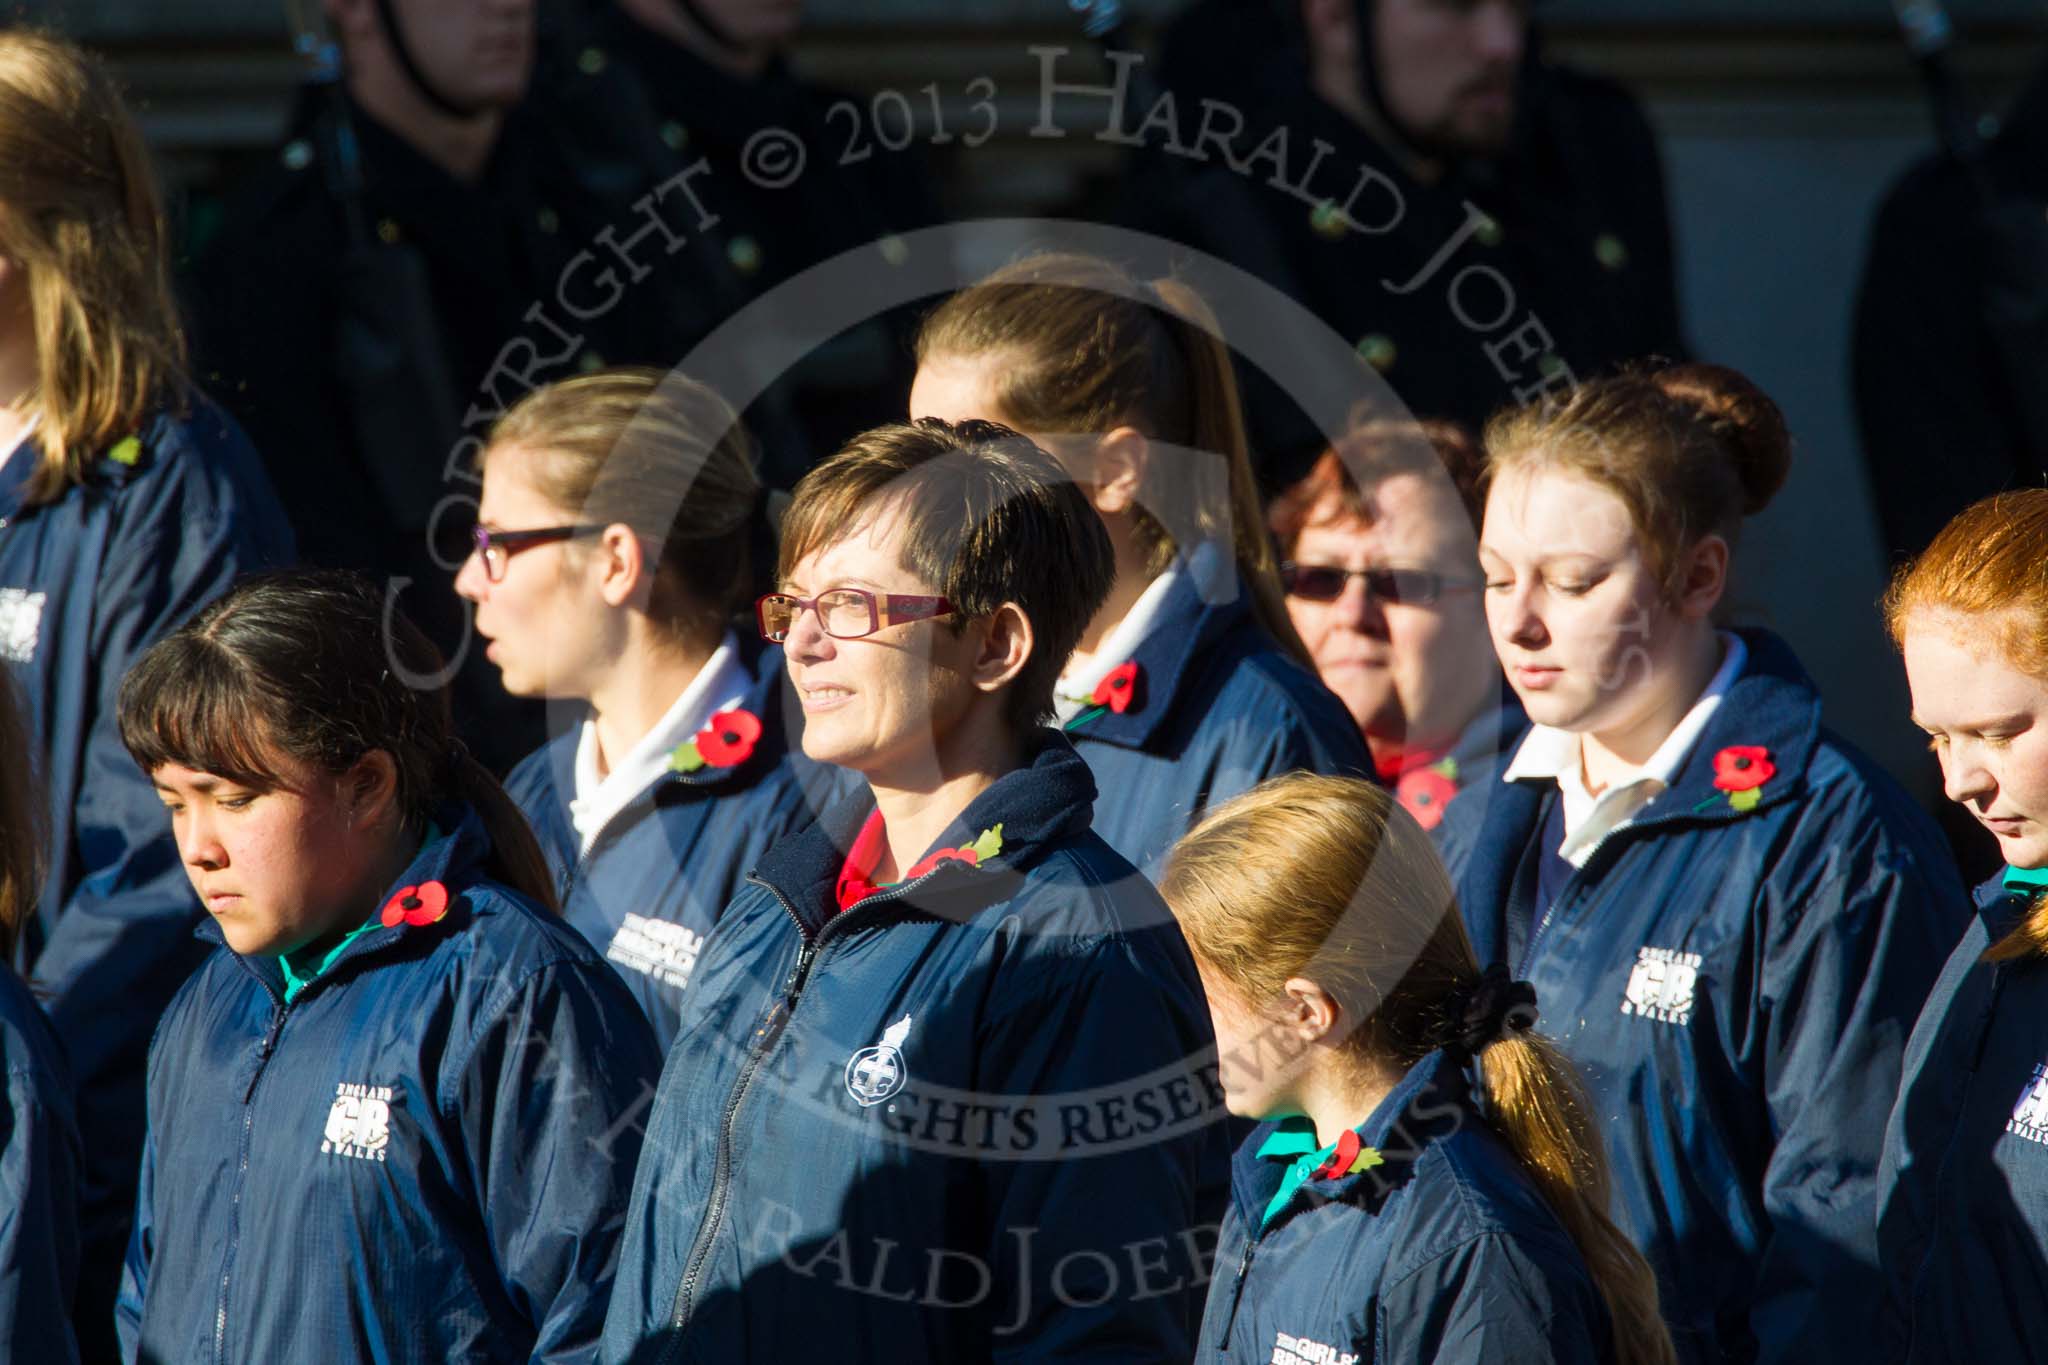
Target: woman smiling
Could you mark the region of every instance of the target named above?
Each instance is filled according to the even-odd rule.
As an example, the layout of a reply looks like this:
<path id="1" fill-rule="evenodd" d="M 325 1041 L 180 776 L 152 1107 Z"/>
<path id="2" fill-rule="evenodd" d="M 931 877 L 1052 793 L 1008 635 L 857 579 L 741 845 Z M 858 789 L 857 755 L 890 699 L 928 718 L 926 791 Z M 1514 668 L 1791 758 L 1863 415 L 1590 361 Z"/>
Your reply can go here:
<path id="1" fill-rule="evenodd" d="M 650 1122 L 602 1356 L 637 1361 L 660 1342 L 700 1360 L 801 1360 L 829 1341 L 838 1360 L 1186 1360 L 1199 1298 L 1199 1268 L 1185 1262 L 1200 1192 L 1222 1196 L 1222 1127 L 1196 1108 L 1171 1117 L 1137 1098 L 1194 1076 L 1212 1042 L 1199 984 L 1180 934 L 1152 886 L 1090 829 L 1096 784 L 1066 738 L 1046 728 L 1060 667 L 1109 587 L 1111 555 L 1100 521 L 1047 455 L 1003 427 L 929 421 L 869 431 L 805 478 L 784 521 L 779 590 L 759 600 L 761 633 L 781 644 L 806 716 L 805 753 L 858 772 L 866 788 L 763 857 L 701 958 Z"/>

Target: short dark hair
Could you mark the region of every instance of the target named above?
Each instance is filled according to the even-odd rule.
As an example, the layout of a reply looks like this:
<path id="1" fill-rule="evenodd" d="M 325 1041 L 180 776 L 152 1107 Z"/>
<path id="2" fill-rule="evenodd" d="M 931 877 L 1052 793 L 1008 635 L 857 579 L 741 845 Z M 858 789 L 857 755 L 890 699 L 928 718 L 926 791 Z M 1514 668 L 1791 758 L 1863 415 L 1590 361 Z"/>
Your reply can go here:
<path id="1" fill-rule="evenodd" d="M 250 576 L 148 649 L 123 679 L 117 703 L 123 745 L 147 775 L 171 762 L 264 791 L 281 786 L 280 757 L 329 774 L 342 774 L 372 750 L 388 752 L 396 769 L 397 803 L 406 827 L 424 832 L 436 806 L 450 799 L 467 802 L 482 816 L 491 840 L 490 875 L 552 909 L 556 905 L 553 882 L 535 838 L 500 785 L 455 738 L 446 692 L 413 682 L 442 672 L 442 656 L 421 630 L 395 608 L 387 611 L 382 590 L 361 574 L 330 570 L 290 570 Z"/>
<path id="2" fill-rule="evenodd" d="M 803 478 L 783 519 L 778 575 L 786 579 L 798 560 L 843 536 L 879 498 L 900 498 L 907 532 L 901 564 L 947 597 L 958 610 L 952 629 L 1014 601 L 1030 621 L 1036 640 L 1033 655 L 1011 686 L 1007 716 L 1021 730 L 1052 716 L 1054 685 L 1087 625 L 1105 601 L 1114 577 L 1113 551 L 1106 531 L 1087 498 L 1052 457 L 1019 433 L 994 422 L 925 420 L 886 425 L 861 434 Z"/>

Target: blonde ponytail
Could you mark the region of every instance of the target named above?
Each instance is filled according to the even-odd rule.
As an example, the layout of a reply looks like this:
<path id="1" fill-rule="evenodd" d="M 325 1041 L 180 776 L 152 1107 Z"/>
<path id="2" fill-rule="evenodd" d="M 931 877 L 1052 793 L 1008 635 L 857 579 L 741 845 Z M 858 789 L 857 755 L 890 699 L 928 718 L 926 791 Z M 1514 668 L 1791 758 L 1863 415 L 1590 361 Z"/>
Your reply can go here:
<path id="1" fill-rule="evenodd" d="M 1617 1365 L 1675 1365 L 1675 1349 L 1660 1313 L 1655 1275 L 1639 1251 L 1609 1216 L 1611 1185 L 1602 1139 L 1591 1119 L 1590 1104 L 1576 1071 L 1551 1040 L 1534 1032 L 1509 1032 L 1477 1055 L 1488 1121 L 1527 1170 L 1582 1255 L 1610 1315 Z"/>
<path id="2" fill-rule="evenodd" d="M 1578 1248 L 1610 1314 L 1617 1365 L 1672 1365 L 1675 1350 L 1660 1316 L 1655 1274 L 1609 1216 L 1610 1180 L 1603 1146 L 1577 1072 L 1550 1040 L 1534 1032 L 1534 992 L 1497 968 L 1481 973 L 1445 869 L 1427 833 L 1382 789 L 1361 780 L 1297 773 L 1270 780 L 1210 812 L 1174 849 L 1162 874 L 1160 887 L 1204 973 L 1255 1009 L 1284 997 L 1288 978 L 1307 976 L 1339 1003 L 1345 1033 L 1332 1054 L 1363 1077 L 1399 1076 L 1437 1048 L 1478 1061 L 1486 1119 L 1525 1168 Z"/>

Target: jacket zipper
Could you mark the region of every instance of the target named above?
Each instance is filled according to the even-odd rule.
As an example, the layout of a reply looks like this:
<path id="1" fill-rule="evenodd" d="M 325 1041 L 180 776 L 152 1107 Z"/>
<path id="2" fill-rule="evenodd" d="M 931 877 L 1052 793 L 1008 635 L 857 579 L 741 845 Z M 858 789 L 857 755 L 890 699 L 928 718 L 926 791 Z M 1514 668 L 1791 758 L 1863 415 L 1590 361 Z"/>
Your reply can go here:
<path id="1" fill-rule="evenodd" d="M 729 1197 L 733 1140 L 737 1117 L 757 1071 L 785 1031 L 828 934 L 851 913 L 887 903 L 920 886 L 941 872 L 942 868 L 872 896 L 828 919 L 813 938 L 792 904 L 776 886 L 750 873 L 746 880 L 769 891 L 798 930 L 803 945 L 779 1001 L 770 1007 L 773 1023 L 754 1044 L 726 1102 L 719 1131 L 712 1189 L 706 1203 L 706 1216 L 688 1256 L 672 1309 L 670 1347 L 661 1357 L 664 1362 L 678 1361 L 683 1344 L 683 1330 L 692 1312 L 692 1298 L 718 1232 Z"/>
<path id="2" fill-rule="evenodd" d="M 1238 1264 L 1224 1324 L 1218 1340 L 1219 1350 L 1225 1354 L 1229 1353 L 1231 1336 L 1258 1238 L 1254 1235 L 1248 1235 L 1244 1249 Z"/>
<path id="3" fill-rule="evenodd" d="M 218 1365 L 226 1360 L 225 1343 L 228 1315 L 228 1300 L 234 1261 L 238 1246 L 240 1205 L 249 1166 L 253 1131 L 253 1095 L 275 1050 L 277 1041 L 291 1007 L 266 980 L 251 970 L 271 997 L 275 1007 L 271 1023 L 261 1043 L 255 1066 L 242 1098 L 244 1109 L 244 1126 L 239 1148 L 234 1190 L 231 1198 L 230 1225 L 223 1260 L 216 1315 L 215 1360 Z"/>
<path id="4" fill-rule="evenodd" d="M 1545 933 L 1554 920 L 1558 908 L 1587 881 L 1596 858 L 1625 830 L 1644 828 L 1624 823 L 1609 830 L 1598 839 L 1587 852 L 1584 862 L 1576 867 L 1544 913 L 1525 947 L 1515 976 L 1526 979 L 1537 959 L 1537 948 L 1542 944 Z"/>

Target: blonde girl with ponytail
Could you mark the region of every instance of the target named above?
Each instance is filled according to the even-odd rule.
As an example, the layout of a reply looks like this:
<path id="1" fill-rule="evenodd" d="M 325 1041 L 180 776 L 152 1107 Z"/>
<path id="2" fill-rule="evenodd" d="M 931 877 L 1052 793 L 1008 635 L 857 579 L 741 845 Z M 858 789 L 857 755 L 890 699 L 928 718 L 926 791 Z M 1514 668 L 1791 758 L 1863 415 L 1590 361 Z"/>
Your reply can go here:
<path id="1" fill-rule="evenodd" d="M 1531 986 L 1476 963 L 1447 876 L 1427 834 L 1386 792 L 1363 781 L 1298 774 L 1271 780 L 1211 812 L 1172 851 L 1161 887 L 1188 940 L 1209 998 L 1229 1111 L 1262 1122 L 1239 1150 L 1198 1352 L 1200 1362 L 1351 1359 L 1363 1365 L 1585 1362 L 1668 1365 L 1675 1359 L 1650 1268 L 1610 1218 L 1607 1161 L 1575 1070 L 1535 1027 L 1538 1004 Z"/>
<path id="2" fill-rule="evenodd" d="M 2030 488 L 1989 497 L 1962 512 L 1898 575 L 1884 603 L 1887 626 L 1905 661 L 1915 723 L 1924 730 L 1941 767 L 1945 793 L 1986 827 L 2006 865 L 1976 890 L 1977 913 L 1967 924 L 1913 1031 L 1878 1173 L 1878 1256 L 1884 1282 L 1885 1361 L 2015 1361 L 2048 1358 L 2048 1181 L 2048 784 L 2048 489 Z"/>
<path id="3" fill-rule="evenodd" d="M 1056 693 L 1059 721 L 1092 767 L 1100 788 L 1095 831 L 1149 875 L 1204 809 L 1272 775 L 1296 769 L 1344 775 L 1369 771 L 1364 745 L 1348 715 L 1318 679 L 1287 611 L 1252 469 L 1230 355 L 1211 310 L 1195 291 L 1175 279 L 1141 280 L 1111 262 L 1079 254 L 1041 254 L 1015 262 L 938 305 L 920 330 L 910 416 L 990 420 L 1018 429 L 1051 453 L 1085 493 L 1109 533 L 1116 558 L 1116 580 L 1062 674 Z"/>

